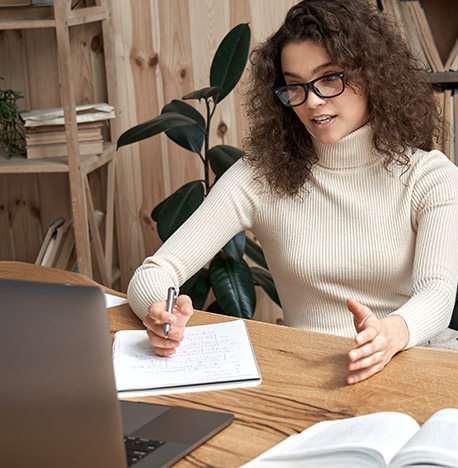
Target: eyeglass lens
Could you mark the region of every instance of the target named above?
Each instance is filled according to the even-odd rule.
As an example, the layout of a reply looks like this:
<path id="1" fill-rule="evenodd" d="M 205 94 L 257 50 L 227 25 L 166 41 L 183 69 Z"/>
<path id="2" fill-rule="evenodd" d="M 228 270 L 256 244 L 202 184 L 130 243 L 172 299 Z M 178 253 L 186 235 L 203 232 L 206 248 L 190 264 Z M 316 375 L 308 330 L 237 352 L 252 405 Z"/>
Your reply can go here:
<path id="1" fill-rule="evenodd" d="M 319 97 L 333 97 L 341 93 L 343 89 L 343 81 L 339 75 L 331 75 L 323 77 L 307 86 L 301 85 L 289 85 L 286 87 L 280 89 L 278 94 L 281 100 L 286 104 L 292 106 L 300 105 L 306 100 L 309 86 Z"/>

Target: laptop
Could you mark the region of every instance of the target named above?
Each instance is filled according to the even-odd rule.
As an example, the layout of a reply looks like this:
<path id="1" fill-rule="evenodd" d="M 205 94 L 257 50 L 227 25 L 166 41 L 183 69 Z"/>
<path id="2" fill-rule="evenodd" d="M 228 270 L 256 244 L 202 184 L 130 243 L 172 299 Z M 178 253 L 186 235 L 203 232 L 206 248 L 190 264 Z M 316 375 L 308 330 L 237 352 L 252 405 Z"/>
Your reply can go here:
<path id="1" fill-rule="evenodd" d="M 110 329 L 103 292 L 98 287 L 65 285 L 0 279 L 0 465 L 9 468 L 125 468 L 129 465 L 138 468 L 169 467 L 232 422 L 234 415 L 226 413 L 118 400 L 112 364 Z"/>

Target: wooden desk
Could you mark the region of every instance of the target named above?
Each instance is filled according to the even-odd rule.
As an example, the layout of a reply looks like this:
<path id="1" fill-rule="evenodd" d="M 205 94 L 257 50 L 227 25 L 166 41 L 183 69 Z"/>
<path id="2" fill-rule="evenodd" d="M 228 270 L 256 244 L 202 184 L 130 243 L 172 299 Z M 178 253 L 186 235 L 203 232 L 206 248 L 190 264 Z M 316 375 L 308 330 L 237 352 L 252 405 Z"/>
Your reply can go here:
<path id="1" fill-rule="evenodd" d="M 352 386 L 346 384 L 346 354 L 352 345 L 349 339 L 315 333 L 253 321 L 246 321 L 263 379 L 262 385 L 254 388 L 200 392 L 168 396 L 136 398 L 141 401 L 227 411 L 235 413 L 235 420 L 231 425 L 177 464 L 177 468 L 202 466 L 209 467 L 238 467 L 275 445 L 291 434 L 299 432 L 320 420 L 344 418 L 380 411 L 399 411 L 409 414 L 421 424 L 440 408 L 458 407 L 458 352 L 453 351 L 416 348 L 398 354 L 382 372 L 365 381 Z M 87 277 L 53 269 L 15 262 L 0 262 L 0 278 L 22 279 L 83 284 L 96 284 Z M 111 331 L 143 328 L 127 304 L 110 309 Z M 196 311 L 190 325 L 224 321 L 232 318 Z"/>

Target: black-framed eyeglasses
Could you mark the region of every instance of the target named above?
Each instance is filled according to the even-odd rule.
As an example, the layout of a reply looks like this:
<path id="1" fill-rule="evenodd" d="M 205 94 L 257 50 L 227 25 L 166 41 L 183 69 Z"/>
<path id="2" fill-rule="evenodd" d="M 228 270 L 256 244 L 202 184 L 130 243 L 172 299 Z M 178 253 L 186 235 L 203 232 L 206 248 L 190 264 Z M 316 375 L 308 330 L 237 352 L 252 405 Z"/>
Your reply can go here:
<path id="1" fill-rule="evenodd" d="M 288 107 L 294 107 L 303 104 L 306 100 L 310 89 L 318 96 L 322 98 L 332 98 L 342 94 L 345 88 L 344 78 L 343 80 L 344 72 L 339 72 L 326 75 L 304 84 L 296 84 L 286 85 L 274 88 L 274 92 L 283 104 Z"/>

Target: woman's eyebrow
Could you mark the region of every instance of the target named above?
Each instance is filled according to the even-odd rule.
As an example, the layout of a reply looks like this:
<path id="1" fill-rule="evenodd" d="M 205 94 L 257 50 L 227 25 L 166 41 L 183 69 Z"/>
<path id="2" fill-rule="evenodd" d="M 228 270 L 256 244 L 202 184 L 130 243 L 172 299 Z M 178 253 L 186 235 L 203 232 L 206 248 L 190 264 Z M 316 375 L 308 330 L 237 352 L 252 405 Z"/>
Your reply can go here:
<path id="1" fill-rule="evenodd" d="M 318 73 L 322 70 L 328 67 L 333 65 L 333 63 L 332 62 L 328 62 L 323 64 L 322 64 L 312 70 L 312 75 L 314 75 Z M 300 79 L 303 79 L 302 76 L 295 73 L 294 72 L 284 71 L 283 74 L 284 77 L 288 76 L 289 77 Z"/>
<path id="2" fill-rule="evenodd" d="M 323 69 L 328 68 L 328 67 L 333 65 L 333 63 L 331 62 L 327 62 L 315 68 L 312 72 L 314 75 Z"/>

